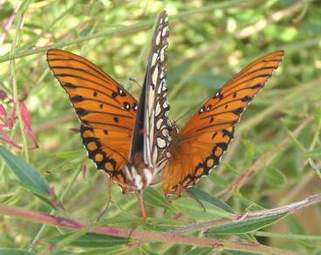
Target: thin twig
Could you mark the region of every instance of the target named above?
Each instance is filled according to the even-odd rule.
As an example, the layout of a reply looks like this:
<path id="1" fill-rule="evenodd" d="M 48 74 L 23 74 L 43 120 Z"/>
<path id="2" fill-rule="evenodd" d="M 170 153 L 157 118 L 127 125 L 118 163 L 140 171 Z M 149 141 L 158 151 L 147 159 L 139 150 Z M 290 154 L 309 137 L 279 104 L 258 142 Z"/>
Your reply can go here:
<path id="1" fill-rule="evenodd" d="M 94 233 L 127 238 L 131 238 L 143 242 L 158 241 L 168 243 L 191 245 L 194 245 L 219 249 L 223 250 L 228 249 L 243 251 L 254 252 L 262 254 L 277 255 L 281 254 L 288 255 L 299 254 L 292 252 L 270 247 L 263 245 L 251 243 L 240 243 L 222 240 L 205 238 L 191 237 L 168 232 L 145 231 L 141 230 L 136 230 L 114 227 L 92 227 L 71 219 L 51 215 L 44 213 L 32 211 L 0 204 L 0 214 L 8 215 L 12 217 L 16 217 L 35 222 L 69 229 L 82 230 L 88 229 L 89 232 Z"/>

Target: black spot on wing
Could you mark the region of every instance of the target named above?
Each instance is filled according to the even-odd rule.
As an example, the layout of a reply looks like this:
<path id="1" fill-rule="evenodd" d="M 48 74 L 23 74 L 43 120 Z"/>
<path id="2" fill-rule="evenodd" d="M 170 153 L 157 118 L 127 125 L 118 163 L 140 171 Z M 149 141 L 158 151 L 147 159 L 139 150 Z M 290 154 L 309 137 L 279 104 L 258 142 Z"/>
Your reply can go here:
<path id="1" fill-rule="evenodd" d="M 77 96 L 70 97 L 71 102 L 73 103 L 77 103 L 82 101 L 85 99 L 80 95 L 75 95 Z"/>
<path id="2" fill-rule="evenodd" d="M 259 84 L 261 83 L 251 86 L 251 89 L 259 89 L 263 87 L 263 84 Z"/>
<path id="3" fill-rule="evenodd" d="M 241 101 L 244 102 L 250 102 L 252 99 L 252 97 L 248 96 L 246 96 L 242 98 Z"/>
<path id="4" fill-rule="evenodd" d="M 70 83 L 67 83 L 63 84 L 63 88 L 64 87 L 67 89 L 75 89 L 77 86 Z"/>
<path id="5" fill-rule="evenodd" d="M 244 108 L 242 107 L 240 108 L 238 108 L 234 110 L 233 111 L 234 114 L 239 115 L 244 111 Z"/>
<path id="6" fill-rule="evenodd" d="M 227 149 L 228 144 L 226 143 L 218 143 L 215 145 L 219 147 L 224 151 Z"/>
<path id="7" fill-rule="evenodd" d="M 76 113 L 81 117 L 87 115 L 89 113 L 86 109 L 80 108 L 75 108 Z"/>
<path id="8" fill-rule="evenodd" d="M 233 134 L 234 132 L 233 131 L 231 132 L 225 129 L 223 129 L 222 132 L 223 132 L 223 136 L 228 136 L 231 140 L 233 138 Z"/>

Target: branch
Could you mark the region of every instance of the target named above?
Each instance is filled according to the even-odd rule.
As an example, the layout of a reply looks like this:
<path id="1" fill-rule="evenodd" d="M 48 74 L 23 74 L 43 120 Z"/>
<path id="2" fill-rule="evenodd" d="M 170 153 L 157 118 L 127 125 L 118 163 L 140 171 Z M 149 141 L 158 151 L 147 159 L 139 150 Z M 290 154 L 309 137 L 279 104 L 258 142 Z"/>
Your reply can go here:
<path id="1" fill-rule="evenodd" d="M 76 230 L 81 230 L 88 229 L 88 232 L 112 236 L 135 239 L 142 242 L 147 242 L 156 241 L 174 244 L 194 245 L 199 246 L 215 248 L 222 250 L 228 249 L 233 250 L 252 252 L 263 254 L 276 255 L 282 254 L 287 255 L 294 255 L 299 253 L 291 252 L 254 243 L 240 243 L 222 240 L 205 238 L 192 237 L 181 235 L 171 232 L 141 231 L 115 227 L 92 227 L 71 219 L 51 215 L 44 213 L 32 211 L 0 204 L 0 214 L 8 215 L 8 216 L 20 218 L 38 223 Z"/>
<path id="2" fill-rule="evenodd" d="M 214 226 L 221 225 L 231 221 L 231 219 L 235 221 L 240 222 L 251 219 L 255 218 L 257 219 L 272 216 L 274 216 L 286 213 L 290 213 L 291 214 L 300 209 L 302 209 L 311 205 L 316 204 L 321 202 L 321 193 L 319 194 L 315 194 L 308 197 L 300 201 L 296 202 L 283 206 L 271 209 L 256 211 L 248 212 L 240 214 L 235 214 L 229 215 L 229 218 L 226 218 L 199 223 L 194 224 L 174 230 L 173 232 L 177 234 L 181 234 L 198 230 L 205 230 L 210 228 Z"/>

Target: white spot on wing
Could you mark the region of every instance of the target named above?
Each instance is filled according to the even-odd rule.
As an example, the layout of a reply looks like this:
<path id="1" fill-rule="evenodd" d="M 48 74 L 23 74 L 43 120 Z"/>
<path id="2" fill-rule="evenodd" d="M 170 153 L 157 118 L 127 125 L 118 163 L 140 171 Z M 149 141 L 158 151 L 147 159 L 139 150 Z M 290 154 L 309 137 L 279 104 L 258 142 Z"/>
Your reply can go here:
<path id="1" fill-rule="evenodd" d="M 156 65 L 154 71 L 152 75 L 152 82 L 154 86 L 156 86 L 158 77 L 158 65 Z"/>
<path id="2" fill-rule="evenodd" d="M 159 137 L 157 139 L 157 143 L 158 147 L 162 149 L 166 147 L 166 141 L 163 139 Z"/>
<path id="3" fill-rule="evenodd" d="M 159 115 L 161 111 L 161 107 L 159 103 L 159 100 L 156 105 L 156 109 L 155 116 L 158 116 Z"/>
<path id="4" fill-rule="evenodd" d="M 152 57 L 152 61 L 151 65 L 154 66 L 156 62 L 158 55 L 157 53 L 154 53 Z"/>
<path id="5" fill-rule="evenodd" d="M 161 85 L 162 89 L 163 92 L 166 91 L 167 88 L 165 80 L 163 79 L 161 82 L 160 87 Z"/>
<path id="6" fill-rule="evenodd" d="M 156 41 L 155 42 L 157 47 L 160 43 L 161 34 L 160 31 L 159 31 L 156 36 Z"/>
<path id="7" fill-rule="evenodd" d="M 170 134 L 169 133 L 167 128 L 164 128 L 162 131 L 163 136 L 166 137 Z"/>
<path id="8" fill-rule="evenodd" d="M 157 122 L 156 125 L 157 130 L 159 130 L 161 127 L 163 120 L 161 117 Z"/>
<path id="9" fill-rule="evenodd" d="M 162 63 L 165 59 L 165 47 L 162 47 L 160 51 L 160 59 Z"/>
<path id="10" fill-rule="evenodd" d="M 163 104 L 163 106 L 164 108 L 168 107 L 168 103 L 165 101 Z"/>
<path id="11" fill-rule="evenodd" d="M 160 74 L 160 79 L 163 79 L 165 75 L 165 72 L 163 67 Z"/>
<path id="12" fill-rule="evenodd" d="M 168 31 L 168 27 L 165 27 L 162 31 L 162 36 L 164 37 Z"/>

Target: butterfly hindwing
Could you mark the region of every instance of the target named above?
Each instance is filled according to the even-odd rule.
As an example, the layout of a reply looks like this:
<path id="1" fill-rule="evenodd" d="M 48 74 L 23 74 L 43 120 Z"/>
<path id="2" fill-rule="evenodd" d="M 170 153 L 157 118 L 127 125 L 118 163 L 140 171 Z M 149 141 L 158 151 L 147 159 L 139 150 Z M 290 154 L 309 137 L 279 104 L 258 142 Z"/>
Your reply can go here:
<path id="1" fill-rule="evenodd" d="M 103 169 L 111 176 L 112 180 L 120 185 L 124 191 L 128 191 L 126 176 L 123 174 L 122 169 L 128 156 L 133 127 L 137 109 L 137 101 L 114 80 L 97 66 L 85 59 L 75 54 L 65 51 L 57 49 L 50 49 L 47 53 L 47 57 L 48 63 L 53 73 L 67 93 L 81 122 L 81 126 L 80 130 L 82 139 L 90 157 L 95 163 L 99 169 Z"/>
<path id="2" fill-rule="evenodd" d="M 214 96 L 205 102 L 196 114 L 194 114 L 172 143 L 170 150 L 173 154 L 163 172 L 162 179 L 163 188 L 165 193 L 175 193 L 179 195 L 186 188 L 193 185 L 203 174 L 208 174 L 209 170 L 219 164 L 219 160 L 233 138 L 235 124 L 239 121 L 241 115 L 244 111 L 249 103 L 258 92 L 265 84 L 274 71 L 279 65 L 283 56 L 283 51 L 275 51 L 258 59 L 246 67 L 225 84 L 221 88 Z"/>

